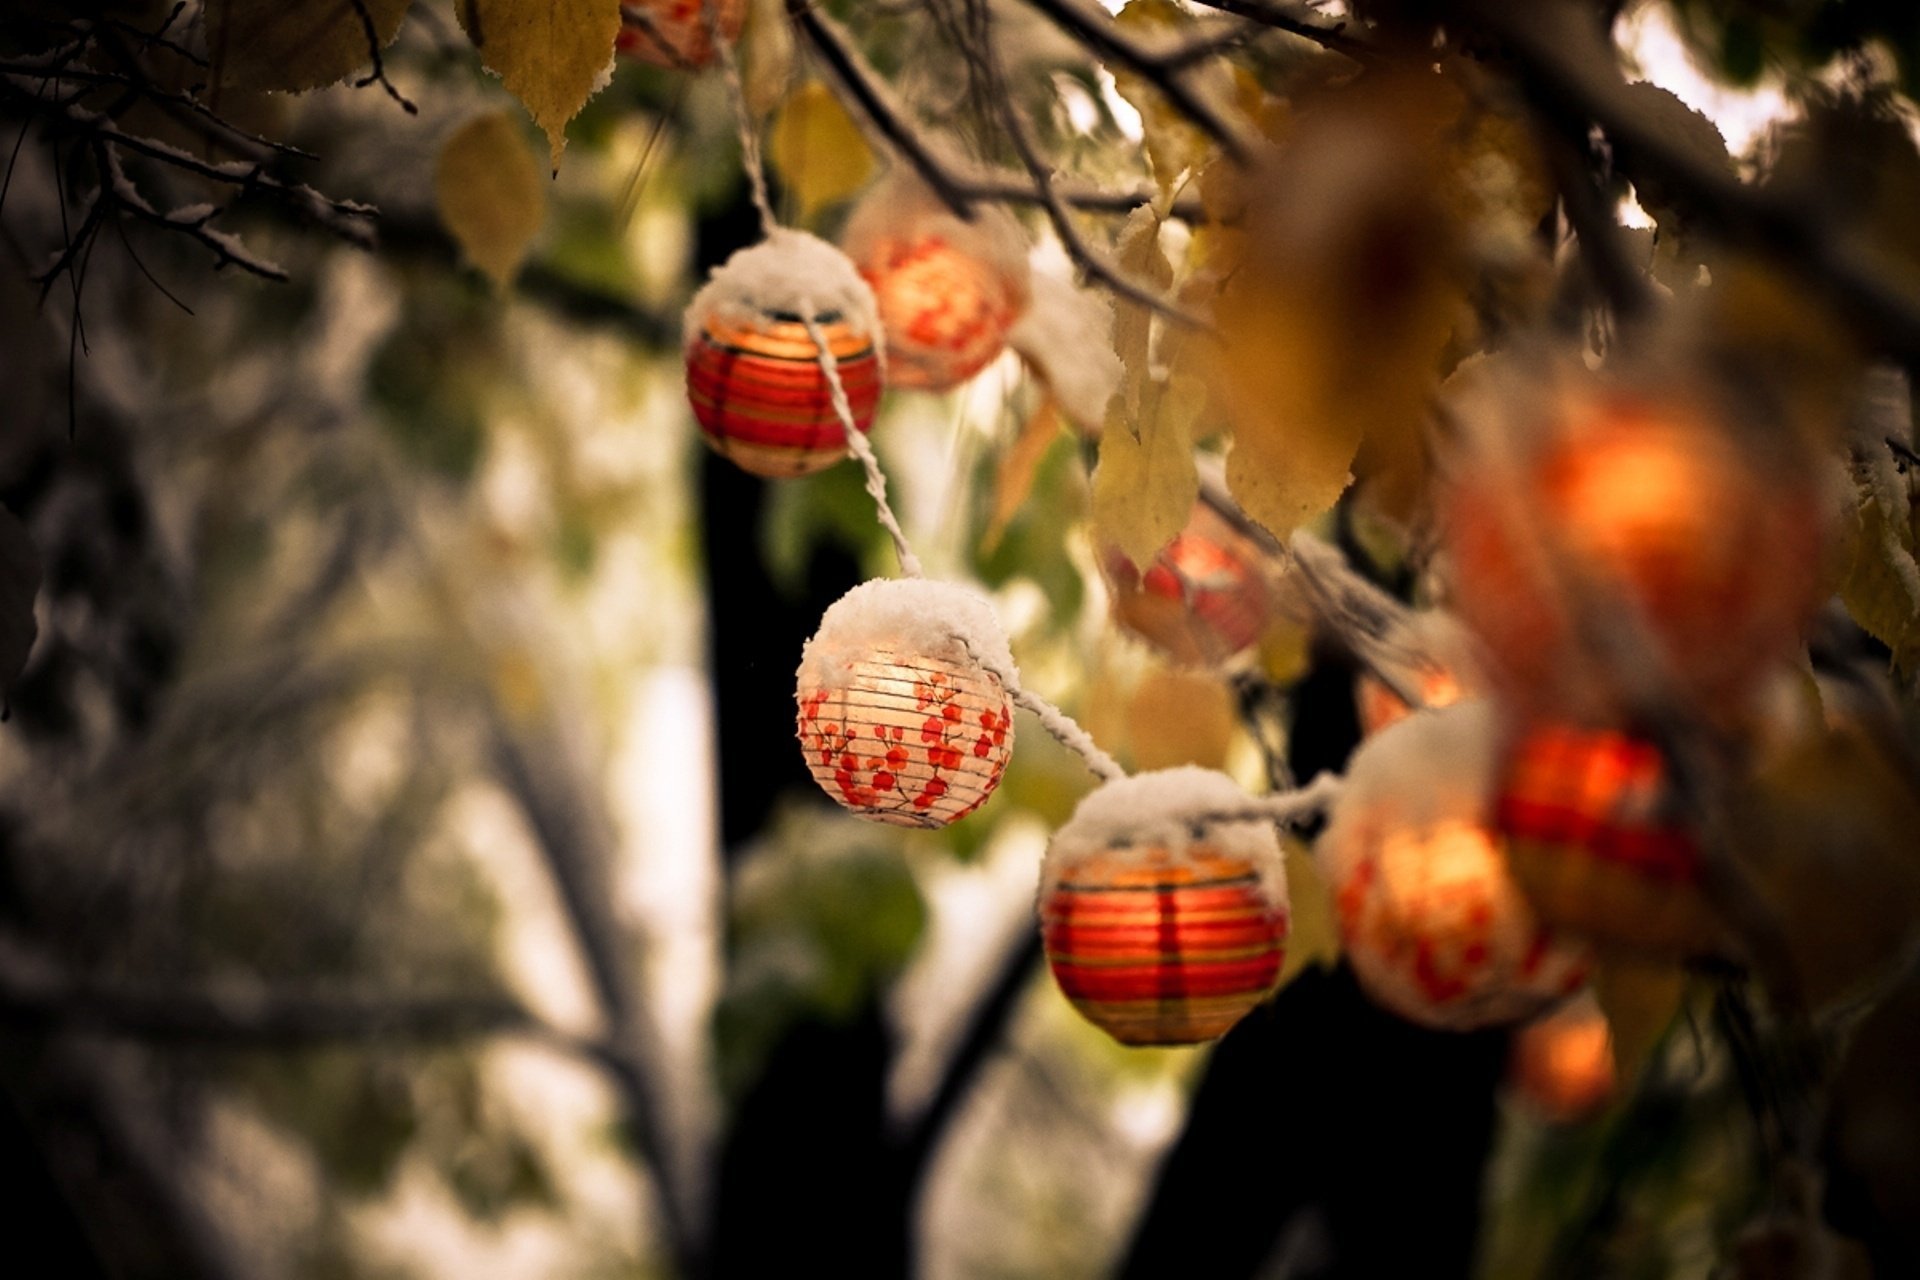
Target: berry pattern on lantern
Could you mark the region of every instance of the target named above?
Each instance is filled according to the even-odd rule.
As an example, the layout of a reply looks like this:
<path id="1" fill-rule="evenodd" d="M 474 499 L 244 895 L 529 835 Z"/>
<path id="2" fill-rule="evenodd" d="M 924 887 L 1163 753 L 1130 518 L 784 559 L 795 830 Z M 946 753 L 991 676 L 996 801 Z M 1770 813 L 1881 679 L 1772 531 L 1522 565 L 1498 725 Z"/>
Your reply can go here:
<path id="1" fill-rule="evenodd" d="M 1038 905 L 1044 944 L 1053 978 L 1075 1009 L 1125 1045 L 1176 1045 L 1202 1042 L 1221 1035 L 1267 997 L 1278 980 L 1289 924 L 1283 857 L 1270 822 L 1209 822 L 1205 814 L 1243 809 L 1248 800 L 1232 780 L 1211 770 L 1181 767 L 1109 782 L 1086 798 L 1049 846 Z"/>
<path id="2" fill-rule="evenodd" d="M 722 39 L 730 43 L 738 38 L 746 16 L 747 0 L 622 0 L 622 27 L 614 45 L 618 53 L 650 64 L 673 69 L 696 70 L 711 64 L 716 54 L 706 8 L 713 8 L 712 20 Z"/>
<path id="3" fill-rule="evenodd" d="M 950 389 L 970 378 L 998 356 L 1029 301 L 1029 277 L 1024 240 L 1017 223 L 1001 209 L 981 208 L 971 223 L 956 218 L 915 179 L 904 172 L 881 183 L 861 201 L 849 220 L 842 244 L 874 292 L 887 344 L 887 376 L 892 385 L 937 391 Z"/>
<path id="4" fill-rule="evenodd" d="M 1504 848 L 1486 825 L 1497 732 L 1492 710 L 1483 703 L 1469 703 L 1401 721 L 1368 742 L 1350 765 L 1348 788 L 1317 848 L 1332 890 L 1345 952 L 1362 986 L 1376 1002 L 1410 1020 L 1435 1028 L 1467 1030 L 1528 1019 L 1573 993 L 1587 977 L 1585 951 L 1541 926 L 1509 873 Z"/>
<path id="5" fill-rule="evenodd" d="M 1713 949 L 1721 934 L 1716 918 L 1700 889 L 1700 853 L 1694 830 L 1676 813 L 1665 761 L 1657 747 L 1616 731 L 1541 724 L 1522 733 L 1509 753 L 1497 808 L 1497 826 L 1508 837 L 1513 874 L 1543 919 L 1557 926 L 1616 947 L 1685 955 Z"/>
<path id="6" fill-rule="evenodd" d="M 1796 643 L 1818 600 L 1823 521 L 1818 496 L 1801 474 L 1732 438 L 1726 427 L 1697 407 L 1618 393 L 1562 391 L 1544 415 L 1551 429 L 1514 464 L 1475 468 L 1454 490 L 1448 517 L 1458 608 L 1494 654 L 1508 694 L 1530 712 L 1603 722 L 1624 706 L 1623 674 L 1577 640 L 1597 616 L 1640 631 L 1678 691 L 1715 716 L 1739 716 L 1759 678 Z"/>
<path id="7" fill-rule="evenodd" d="M 1216 666 L 1251 648 L 1257 642 L 1271 614 L 1271 599 L 1258 543 L 1204 497 L 1197 500 L 1187 525 L 1159 552 L 1144 574 L 1117 548 L 1107 547 L 1102 556 L 1102 567 L 1109 586 L 1115 620 L 1175 662 L 1191 666 Z"/>
<path id="8" fill-rule="evenodd" d="M 882 365 L 871 293 L 839 251 L 805 233 L 779 229 L 760 244 L 738 252 L 714 273 L 687 310 L 685 354 L 689 400 L 707 444 L 744 469 L 768 477 L 798 476 L 824 469 L 846 455 L 846 437 L 814 339 L 802 317 L 813 318 L 834 358 L 856 428 L 870 429 L 882 388 Z"/>
<path id="9" fill-rule="evenodd" d="M 989 605 L 962 587 L 923 581 L 880 581 L 861 584 L 830 609 L 804 654 L 797 687 L 798 735 L 809 770 L 827 794 L 856 815 L 889 824 L 927 828 L 943 826 L 975 811 L 997 789 L 1012 747 L 1012 701 L 998 671 L 1014 670 Z"/>

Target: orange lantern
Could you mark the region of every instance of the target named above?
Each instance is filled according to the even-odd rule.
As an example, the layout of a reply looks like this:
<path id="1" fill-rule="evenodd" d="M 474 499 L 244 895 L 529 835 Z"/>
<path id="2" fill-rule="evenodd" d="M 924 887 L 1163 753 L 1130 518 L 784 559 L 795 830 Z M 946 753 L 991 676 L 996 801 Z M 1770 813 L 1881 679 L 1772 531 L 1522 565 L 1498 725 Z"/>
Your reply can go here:
<path id="1" fill-rule="evenodd" d="M 1817 603 L 1823 522 L 1818 496 L 1800 473 L 1791 475 L 1696 406 L 1617 392 L 1563 392 L 1550 409 L 1551 428 L 1510 464 L 1479 467 L 1454 490 L 1448 517 L 1458 609 L 1495 657 L 1510 694 L 1532 712 L 1603 721 L 1619 709 L 1626 678 L 1618 647 L 1596 646 L 1598 626 L 1614 625 L 1640 639 L 1678 691 L 1712 714 L 1739 713 L 1766 669 L 1790 651 Z"/>
<path id="2" fill-rule="evenodd" d="M 1524 731 L 1510 751 L 1497 805 L 1497 826 L 1507 837 L 1513 874 L 1542 918 L 1554 925 L 1610 945 L 1659 953 L 1693 953 L 1712 950 L 1721 932 L 1701 888 L 1700 852 L 1694 831 L 1677 813 L 1664 758 L 1655 746 L 1616 731 L 1543 724 Z"/>
<path id="3" fill-rule="evenodd" d="M 1552 1123 L 1567 1124 L 1590 1116 L 1610 1099 L 1617 1084 L 1611 1029 L 1595 998 L 1586 995 L 1522 1028 L 1514 1037 L 1509 1078 L 1520 1101 Z"/>
<path id="4" fill-rule="evenodd" d="M 748 471 L 768 477 L 793 476 L 819 471 L 845 455 L 846 436 L 817 347 L 802 317 L 811 317 L 832 353 L 856 428 L 870 428 L 882 387 L 878 326 L 872 295 L 844 255 L 815 236 L 778 228 L 761 243 L 738 252 L 717 269 L 689 305 L 685 318 L 685 352 L 689 398 L 707 444 Z"/>
<path id="5" fill-rule="evenodd" d="M 1017 223 L 1003 209 L 980 207 L 970 223 L 957 218 L 915 179 L 902 173 L 877 185 L 852 213 L 841 243 L 875 293 L 887 344 L 887 377 L 892 385 L 938 391 L 955 387 L 989 364 L 1002 350 L 1009 332 L 1029 302 L 1029 276 L 1024 239 Z"/>
<path id="6" fill-rule="evenodd" d="M 1249 799 L 1229 777 L 1211 770 L 1183 767 L 1117 779 L 1088 795 L 1049 845 L 1038 901 L 1043 941 L 1055 982 L 1077 1010 L 1124 1045 L 1176 1045 L 1202 1042 L 1219 1036 L 1268 996 L 1278 979 L 1289 922 L 1283 855 L 1270 821 L 1220 821 L 1210 815 L 1245 811 Z"/>
<path id="7" fill-rule="evenodd" d="M 1349 767 L 1347 787 L 1318 849 L 1334 898 L 1346 954 L 1363 988 L 1382 1005 L 1413 1021 L 1436 1028 L 1466 1030 L 1527 1019 L 1568 996 L 1584 981 L 1589 961 L 1581 949 L 1542 928 L 1507 870 L 1505 851 L 1486 823 L 1497 732 L 1490 707 L 1476 702 L 1403 721 L 1367 742 Z"/>
<path id="8" fill-rule="evenodd" d="M 1469 684 L 1478 687 L 1479 678 L 1461 679 L 1476 666 L 1468 650 L 1469 641 L 1454 617 L 1433 610 L 1412 615 L 1402 628 L 1399 647 L 1407 651 L 1405 660 L 1392 664 L 1396 676 L 1419 697 L 1422 707 L 1436 709 L 1454 704 L 1465 698 Z M 1361 672 L 1355 680 L 1356 709 L 1363 735 L 1370 737 L 1412 713 L 1407 701 L 1371 672 Z"/>
<path id="9" fill-rule="evenodd" d="M 1240 526 L 1203 497 L 1196 502 L 1186 526 L 1156 556 L 1144 575 L 1119 548 L 1106 547 L 1101 560 L 1117 622 L 1176 662 L 1192 666 L 1216 666 L 1248 650 L 1258 641 L 1272 613 L 1272 599 L 1264 569 L 1265 556 L 1259 544 Z"/>
<path id="10" fill-rule="evenodd" d="M 716 55 L 711 32 L 717 26 L 720 37 L 730 43 L 738 38 L 746 16 L 747 0 L 622 0 L 622 26 L 614 45 L 618 53 L 656 66 L 692 71 L 709 65 Z"/>
<path id="11" fill-rule="evenodd" d="M 945 825 L 976 810 L 997 787 L 1013 745 L 1012 705 L 1002 673 L 1011 679 L 1014 668 L 1002 629 L 985 599 L 961 587 L 922 580 L 876 580 L 856 587 L 830 608 L 803 653 L 797 684 L 798 735 L 810 772 L 829 796 L 858 816 L 895 825 L 929 828 Z"/>

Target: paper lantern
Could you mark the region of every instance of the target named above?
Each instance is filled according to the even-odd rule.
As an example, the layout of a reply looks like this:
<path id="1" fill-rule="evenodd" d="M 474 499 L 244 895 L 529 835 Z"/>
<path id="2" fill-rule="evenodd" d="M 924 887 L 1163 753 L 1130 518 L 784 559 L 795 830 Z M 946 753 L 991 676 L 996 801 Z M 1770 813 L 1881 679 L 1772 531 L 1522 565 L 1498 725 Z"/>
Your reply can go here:
<path id="1" fill-rule="evenodd" d="M 1655 746 L 1615 731 L 1542 724 L 1524 731 L 1511 749 L 1497 805 L 1497 827 L 1507 836 L 1512 872 L 1540 916 L 1551 924 L 1613 946 L 1653 952 L 1687 954 L 1715 949 L 1721 931 L 1700 887 L 1701 863 L 1696 835 L 1675 806 L 1664 758 Z"/>
<path id="2" fill-rule="evenodd" d="M 1531 712 L 1602 722 L 1620 709 L 1629 674 L 1591 647 L 1596 623 L 1635 627 L 1677 691 L 1714 716 L 1739 716 L 1760 677 L 1795 645 L 1818 600 L 1823 521 L 1809 471 L 1769 462 L 1761 441 L 1736 441 L 1725 427 L 1698 407 L 1617 393 L 1562 393 L 1539 440 L 1520 443 L 1521 456 L 1511 465 L 1474 468 L 1453 490 L 1447 513 L 1458 609 L 1492 652 L 1509 694 Z"/>
<path id="3" fill-rule="evenodd" d="M 892 385 L 938 391 L 955 387 L 989 364 L 1003 350 L 1008 332 L 1028 306 L 1029 290 L 1025 240 L 1017 223 L 1002 209 L 981 206 L 970 223 L 957 218 L 913 177 L 903 172 L 878 184 L 852 213 L 841 243 L 875 293 L 887 344 L 887 377 Z"/>
<path id="4" fill-rule="evenodd" d="M 1057 986 L 1080 1013 L 1125 1045 L 1194 1044 L 1218 1037 L 1270 994 L 1279 975 L 1289 923 L 1283 856 L 1270 822 L 1210 822 L 1204 815 L 1243 809 L 1248 799 L 1233 780 L 1211 770 L 1183 767 L 1111 781 L 1087 797 L 1049 845 L 1038 904 L 1044 945 Z"/>
<path id="5" fill-rule="evenodd" d="M 762 243 L 738 252 L 716 271 L 690 304 L 686 316 L 685 352 L 689 398 L 704 438 L 711 447 L 748 471 L 768 477 L 796 476 L 821 470 L 846 455 L 846 438 L 814 340 L 801 317 L 812 316 L 832 352 L 856 427 L 863 432 L 870 428 L 882 387 L 880 344 L 872 294 L 844 256 L 831 246 L 805 233 L 780 229 Z"/>
<path id="6" fill-rule="evenodd" d="M 1346 956 L 1362 986 L 1374 1000 L 1411 1021 L 1442 1029 L 1464 1030 L 1524 1020 L 1567 997 L 1584 981 L 1589 961 L 1582 948 L 1542 927 L 1509 873 L 1502 844 L 1488 828 L 1498 728 L 1491 707 L 1477 702 L 1400 721 L 1369 741 L 1350 763 L 1347 788 L 1317 848 L 1334 900 Z"/>
<path id="7" fill-rule="evenodd" d="M 738 38 L 746 16 L 747 0 L 624 0 L 621 6 L 623 23 L 615 43 L 617 53 L 654 65 L 673 69 L 696 70 L 712 63 L 715 53 L 709 22 L 717 25 L 720 37 L 730 43 Z M 709 6 L 713 11 L 711 19 L 705 11 Z"/>
<path id="8" fill-rule="evenodd" d="M 1509 1077 L 1517 1097 L 1523 1104 L 1549 1122 L 1569 1124 L 1592 1115 L 1612 1097 L 1617 1083 L 1611 1029 L 1597 1002 L 1588 994 L 1520 1029 L 1514 1037 Z"/>
<path id="9" fill-rule="evenodd" d="M 1101 559 L 1117 622 L 1176 662 L 1193 666 L 1216 666 L 1246 651 L 1258 641 L 1271 615 L 1271 598 L 1261 548 L 1248 533 L 1203 498 L 1197 501 L 1186 527 L 1159 552 L 1144 574 L 1117 548 L 1107 547 Z"/>
<path id="10" fill-rule="evenodd" d="M 965 589 L 942 582 L 881 580 L 858 585 L 827 611 L 815 636 L 807 643 L 798 675 L 798 734 L 809 770 L 829 796 L 858 816 L 895 825 L 929 828 L 943 826 L 976 810 L 999 784 L 1013 742 L 1012 703 L 999 673 L 1015 671 L 1004 635 L 987 601 Z"/>

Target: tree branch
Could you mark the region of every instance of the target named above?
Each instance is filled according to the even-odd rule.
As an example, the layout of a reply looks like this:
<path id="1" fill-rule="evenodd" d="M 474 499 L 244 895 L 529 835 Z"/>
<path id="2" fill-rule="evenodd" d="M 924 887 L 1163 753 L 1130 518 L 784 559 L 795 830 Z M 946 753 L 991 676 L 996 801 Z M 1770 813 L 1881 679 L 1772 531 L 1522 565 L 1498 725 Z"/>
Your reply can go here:
<path id="1" fill-rule="evenodd" d="M 1303 38 L 1365 65 L 1370 65 L 1378 61 L 1378 54 L 1365 40 L 1346 33 L 1346 22 L 1327 27 L 1300 15 L 1280 0 L 1194 0 L 1200 5 L 1238 16 L 1266 27 Z"/>

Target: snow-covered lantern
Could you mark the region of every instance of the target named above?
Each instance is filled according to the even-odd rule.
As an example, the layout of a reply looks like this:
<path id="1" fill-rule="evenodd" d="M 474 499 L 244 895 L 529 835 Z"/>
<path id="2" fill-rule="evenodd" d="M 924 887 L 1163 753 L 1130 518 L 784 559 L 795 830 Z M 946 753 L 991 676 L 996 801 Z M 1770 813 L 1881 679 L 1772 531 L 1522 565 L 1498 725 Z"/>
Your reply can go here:
<path id="1" fill-rule="evenodd" d="M 1497 827 L 1506 835 L 1513 874 L 1542 918 L 1553 925 L 1615 947 L 1668 954 L 1713 951 L 1722 933 L 1701 888 L 1702 864 L 1696 833 L 1677 808 L 1665 759 L 1657 747 L 1621 732 L 1543 723 L 1524 730 L 1509 750 L 1497 803 Z"/>
<path id="2" fill-rule="evenodd" d="M 1050 843 L 1045 860 L 1038 905 L 1046 954 L 1057 984 L 1076 1009 L 1124 1045 L 1176 1045 L 1203 1042 L 1221 1035 L 1270 994 L 1279 976 L 1289 924 L 1283 852 L 1270 820 L 1246 820 L 1248 796 L 1224 773 L 1186 766 L 1111 780 L 1085 798 Z M 1216 816 L 1240 812 L 1237 822 Z"/>
<path id="3" fill-rule="evenodd" d="M 1466 634 L 1458 621 L 1450 615 L 1432 610 L 1413 615 L 1406 627 L 1407 660 L 1394 664 L 1394 674 L 1420 701 L 1422 707 L 1435 709 L 1459 702 L 1479 683 Z M 1412 714 L 1408 701 L 1371 672 L 1361 672 L 1355 679 L 1356 709 L 1363 736 L 1371 736 Z"/>
<path id="4" fill-rule="evenodd" d="M 1521 1102 L 1548 1121 L 1565 1125 L 1592 1115 L 1612 1097 L 1618 1084 L 1611 1029 L 1595 998 L 1588 993 L 1519 1030 L 1514 1038 L 1508 1079 Z"/>
<path id="5" fill-rule="evenodd" d="M 798 735 L 810 772 L 829 796 L 858 816 L 896 825 L 929 828 L 943 826 L 976 810 L 998 786 L 1013 743 L 1012 702 L 1004 679 L 1016 678 L 1006 638 L 988 600 L 954 584 L 916 580 L 873 580 L 855 587 L 829 608 L 803 652 L 797 683 Z"/>
<path id="6" fill-rule="evenodd" d="M 1584 981 L 1589 963 L 1583 949 L 1542 927 L 1509 873 L 1502 843 L 1489 827 L 1498 742 L 1494 711 L 1484 702 L 1472 702 L 1404 720 L 1381 732 L 1356 753 L 1333 820 L 1317 846 L 1334 898 L 1345 952 L 1363 988 L 1377 1003 L 1414 1022 L 1442 1029 L 1465 1030 L 1525 1020 L 1567 997 Z"/>
<path id="7" fill-rule="evenodd" d="M 622 0 L 622 24 L 615 46 L 618 53 L 650 64 L 673 69 L 696 70 L 711 64 L 715 56 L 712 34 L 716 27 L 720 38 L 730 43 L 738 38 L 746 16 L 748 0 Z"/>
<path id="8" fill-rule="evenodd" d="M 1016 221 L 1001 208 L 980 205 L 969 223 L 958 218 L 915 178 L 903 172 L 883 181 L 864 197 L 849 218 L 841 244 L 874 291 L 887 345 L 887 374 L 890 385 L 940 391 L 955 387 L 985 367 L 1002 351 L 1009 331 L 1029 305 L 1029 275 L 1025 240 Z"/>
<path id="9" fill-rule="evenodd" d="M 1204 497 L 1197 500 L 1186 526 L 1155 557 L 1144 573 L 1118 548 L 1107 547 L 1100 558 L 1111 596 L 1113 616 L 1120 624 L 1177 663 L 1193 666 L 1217 666 L 1255 646 L 1271 616 L 1273 605 L 1261 548 L 1252 536 Z"/>
<path id="10" fill-rule="evenodd" d="M 1619 666 L 1633 657 L 1595 631 L 1606 625 L 1645 644 L 1644 658 L 1700 709 L 1721 719 L 1741 716 L 1760 677 L 1794 647 L 1819 600 L 1825 519 L 1812 467 L 1779 457 L 1764 433 L 1740 439 L 1707 409 L 1683 400 L 1590 389 L 1551 392 L 1533 415 L 1544 429 L 1510 443 L 1516 456 L 1490 466 L 1475 458 L 1451 493 L 1446 519 L 1458 609 L 1492 654 L 1508 695 L 1533 714 L 1605 721 L 1625 705 L 1629 680 L 1645 677 Z"/>
<path id="11" fill-rule="evenodd" d="M 778 228 L 761 243 L 735 253 L 694 297 L 685 315 L 685 355 L 689 398 L 707 444 L 746 470 L 767 477 L 797 476 L 825 469 L 847 453 L 846 437 L 808 320 L 813 320 L 833 357 L 855 427 L 869 430 L 883 386 L 881 344 L 872 293 L 840 250 L 804 232 Z"/>

